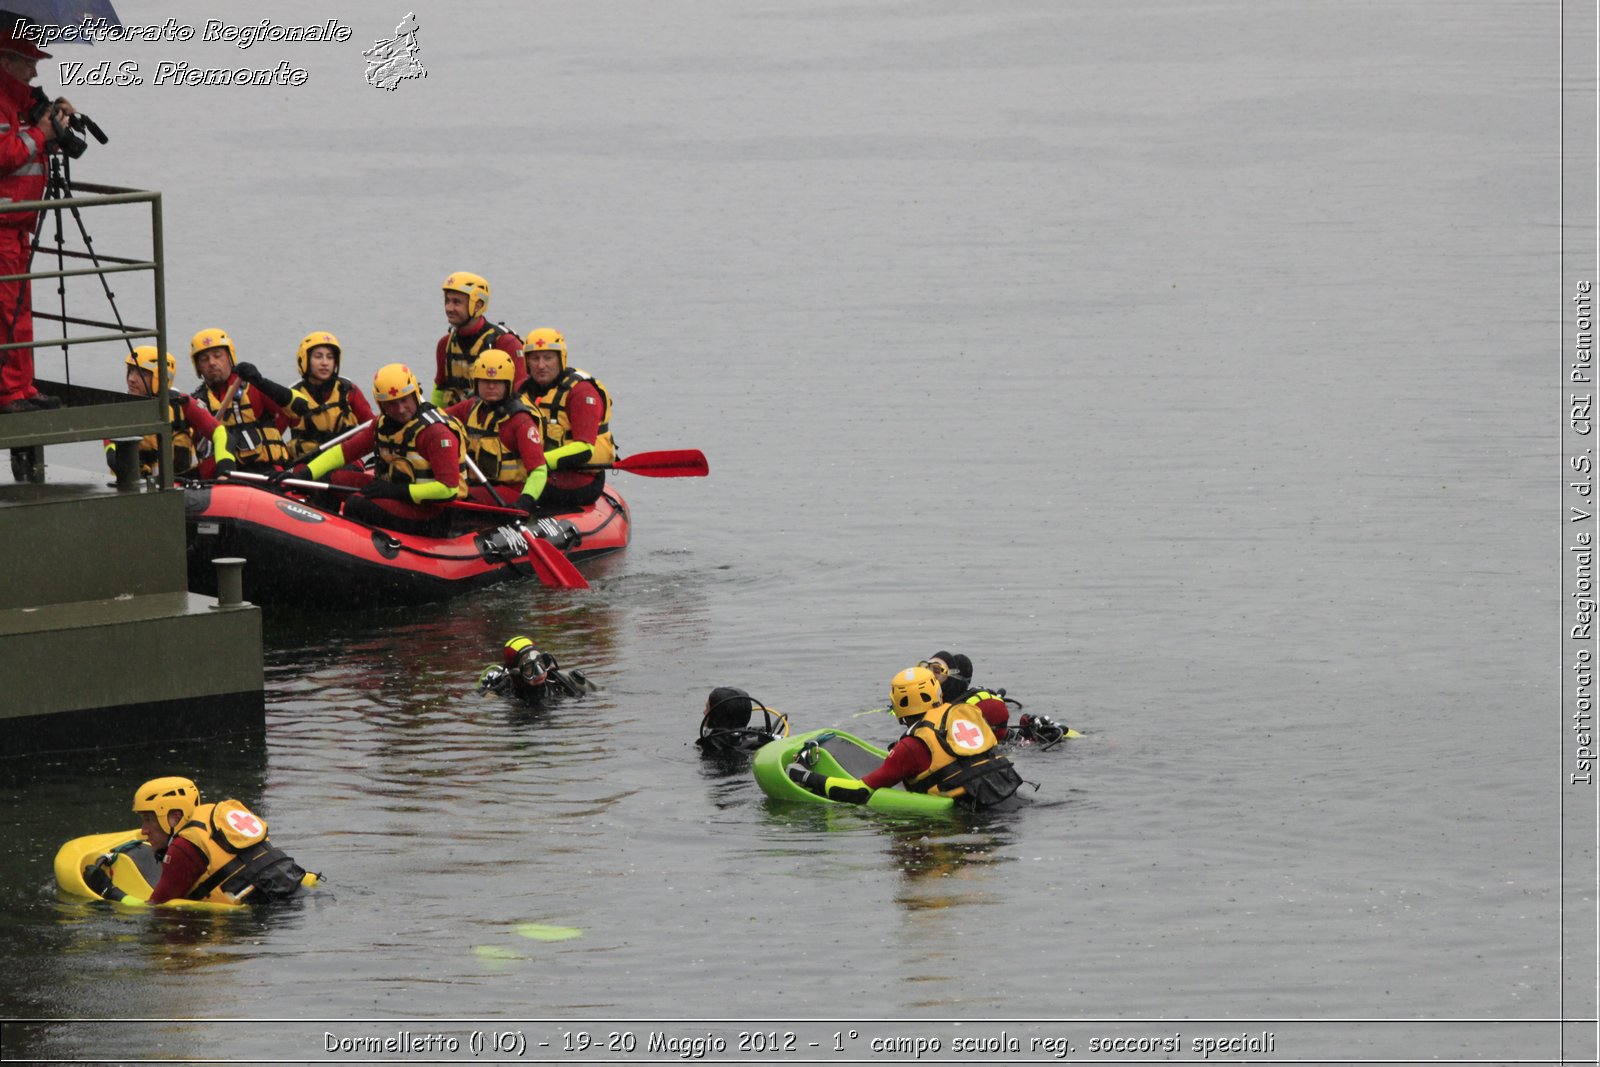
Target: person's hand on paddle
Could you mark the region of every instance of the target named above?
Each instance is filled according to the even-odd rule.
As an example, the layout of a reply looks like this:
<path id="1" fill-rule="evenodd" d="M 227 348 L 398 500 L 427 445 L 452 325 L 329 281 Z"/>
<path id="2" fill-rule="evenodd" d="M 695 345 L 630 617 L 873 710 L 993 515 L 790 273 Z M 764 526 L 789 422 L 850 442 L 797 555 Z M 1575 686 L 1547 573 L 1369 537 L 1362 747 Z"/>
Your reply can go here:
<path id="1" fill-rule="evenodd" d="M 256 366 L 252 362 L 238 362 L 234 368 L 234 372 L 240 380 L 251 385 L 259 385 L 262 380 L 262 376 Z"/>
<path id="2" fill-rule="evenodd" d="M 285 480 L 310 480 L 311 474 L 309 467 L 302 463 L 297 463 L 286 468 L 274 471 L 267 475 L 268 484 L 279 487 Z"/>
<path id="3" fill-rule="evenodd" d="M 237 466 L 236 460 L 230 456 L 216 461 L 214 472 L 214 479 L 219 480 L 225 479 L 236 470 Z"/>

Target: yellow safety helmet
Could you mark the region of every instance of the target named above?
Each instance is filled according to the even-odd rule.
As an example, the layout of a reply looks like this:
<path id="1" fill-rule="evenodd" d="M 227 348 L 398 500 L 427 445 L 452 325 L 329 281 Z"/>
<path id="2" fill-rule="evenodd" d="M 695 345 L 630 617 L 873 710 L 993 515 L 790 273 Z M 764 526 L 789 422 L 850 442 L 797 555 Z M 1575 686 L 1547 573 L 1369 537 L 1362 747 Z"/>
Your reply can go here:
<path id="1" fill-rule="evenodd" d="M 168 776 L 150 780 L 136 789 L 133 800 L 132 809 L 135 813 L 153 812 L 163 829 L 171 827 L 168 812 L 177 811 L 181 814 L 180 825 L 190 819 L 200 802 L 200 793 L 195 783 L 186 777 Z"/>
<path id="2" fill-rule="evenodd" d="M 517 660 L 523 651 L 534 647 L 532 640 L 526 636 L 516 636 L 506 642 L 503 651 L 503 660 L 506 667 L 511 667 L 515 665 Z"/>
<path id="3" fill-rule="evenodd" d="M 560 370 L 565 371 L 568 366 L 568 350 L 564 337 L 558 330 L 551 328 L 540 328 L 530 332 L 522 350 L 525 357 L 532 352 L 554 350 L 560 353 Z"/>
<path id="4" fill-rule="evenodd" d="M 469 316 L 476 316 L 484 312 L 488 306 L 490 295 L 489 283 L 481 276 L 467 272 L 458 271 L 450 274 L 441 285 L 444 292 L 458 292 L 468 296 Z"/>
<path id="5" fill-rule="evenodd" d="M 904 718 L 923 715 L 942 703 L 940 685 L 933 672 L 923 667 L 910 667 L 898 673 L 892 680 L 890 693 L 891 709 L 897 717 Z"/>
<path id="6" fill-rule="evenodd" d="M 420 394 L 420 386 L 416 377 L 408 366 L 400 363 L 393 363 L 383 367 L 376 373 L 373 383 L 374 400 L 379 403 L 396 400 L 413 393 Z"/>
<path id="7" fill-rule="evenodd" d="M 316 331 L 307 335 L 300 343 L 297 353 L 297 366 L 302 377 L 308 374 L 309 356 L 311 348 L 326 346 L 333 348 L 335 363 L 334 374 L 339 374 L 342 351 L 341 345 L 335 336 L 325 331 Z"/>
<path id="8" fill-rule="evenodd" d="M 125 359 L 125 364 L 130 367 L 135 367 L 151 374 L 150 389 L 155 389 L 159 376 L 158 370 L 160 354 L 154 345 L 137 346 Z M 173 383 L 176 375 L 176 361 L 174 355 L 169 352 L 165 354 L 168 382 Z"/>
<path id="9" fill-rule="evenodd" d="M 198 357 L 202 352 L 219 347 L 227 349 L 231 363 L 237 363 L 237 352 L 233 341 L 226 331 L 216 328 L 209 328 L 197 332 L 191 340 L 191 358 L 198 374 Z"/>
<path id="10" fill-rule="evenodd" d="M 479 356 L 472 365 L 469 376 L 472 381 L 483 380 L 505 382 L 509 387 L 515 383 L 515 366 L 510 356 L 501 350 L 490 350 Z"/>

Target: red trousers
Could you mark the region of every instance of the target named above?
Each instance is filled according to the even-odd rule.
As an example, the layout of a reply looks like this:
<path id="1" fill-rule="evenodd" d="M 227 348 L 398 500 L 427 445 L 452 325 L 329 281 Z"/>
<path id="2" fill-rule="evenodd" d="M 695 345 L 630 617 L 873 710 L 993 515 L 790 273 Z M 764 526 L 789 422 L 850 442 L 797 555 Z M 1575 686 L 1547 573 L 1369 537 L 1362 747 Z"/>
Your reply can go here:
<path id="1" fill-rule="evenodd" d="M 383 498 L 373 499 L 346 492 L 342 512 L 348 517 L 374 525 L 404 533 L 414 533 L 437 537 L 445 535 L 449 524 L 449 515 L 444 506 L 438 503 L 418 504 L 405 500 Z M 373 473 L 346 467 L 329 474 L 327 481 L 334 485 L 361 487 L 371 483 L 374 479 Z"/>
<path id="2" fill-rule="evenodd" d="M 0 343 L 30 342 L 34 339 L 31 303 L 31 283 L 20 281 L 0 282 Z M 35 395 L 33 349 L 0 350 L 0 406 Z M 29 270 L 31 236 L 26 230 L 16 227 L 0 226 L 0 275 L 21 274 Z"/>

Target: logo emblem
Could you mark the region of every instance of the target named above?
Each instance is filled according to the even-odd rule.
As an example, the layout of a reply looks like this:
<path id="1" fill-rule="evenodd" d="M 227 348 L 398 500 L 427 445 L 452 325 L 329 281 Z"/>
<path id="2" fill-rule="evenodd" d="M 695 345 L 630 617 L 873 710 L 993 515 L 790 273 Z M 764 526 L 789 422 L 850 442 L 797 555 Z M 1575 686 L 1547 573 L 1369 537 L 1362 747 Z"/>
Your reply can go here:
<path id="1" fill-rule="evenodd" d="M 233 828 L 240 833 L 249 836 L 259 836 L 263 830 L 262 825 L 258 819 L 250 813 L 236 810 L 228 812 L 226 819 Z"/>
<path id="2" fill-rule="evenodd" d="M 367 58 L 366 80 L 369 85 L 393 92 L 402 80 L 427 77 L 427 71 L 416 58 L 419 48 L 417 37 L 418 25 L 414 12 L 409 14 L 396 26 L 394 38 L 377 40 L 372 48 L 363 51 L 362 55 Z"/>
<path id="3" fill-rule="evenodd" d="M 290 517 L 303 522 L 312 523 L 322 523 L 326 517 L 321 513 L 288 500 L 276 500 L 276 505 L 281 511 Z"/>
<path id="4" fill-rule="evenodd" d="M 950 732 L 955 747 L 963 750 L 974 751 L 982 747 L 983 739 L 983 733 L 977 726 L 970 722 L 963 719 L 956 721 L 952 726 Z"/>

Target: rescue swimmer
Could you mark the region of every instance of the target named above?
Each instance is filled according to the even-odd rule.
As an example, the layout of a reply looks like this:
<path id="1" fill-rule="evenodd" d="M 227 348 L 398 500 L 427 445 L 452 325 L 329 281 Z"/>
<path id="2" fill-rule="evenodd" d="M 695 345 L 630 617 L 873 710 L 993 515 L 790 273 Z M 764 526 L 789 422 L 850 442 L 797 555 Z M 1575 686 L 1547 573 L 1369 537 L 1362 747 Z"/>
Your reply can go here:
<path id="1" fill-rule="evenodd" d="M 836 801 L 865 804 L 873 790 L 903 784 L 910 791 L 954 798 L 959 805 L 976 810 L 1010 807 L 1023 781 L 1008 759 L 997 751 L 998 742 L 983 715 L 974 705 L 946 703 L 934 672 L 921 666 L 908 668 L 893 676 L 890 689 L 890 708 L 905 726 L 905 733 L 891 748 L 881 765 L 861 779 L 826 777 L 810 768 L 803 748 L 799 760 L 787 769 L 790 779 L 814 793 Z"/>
<path id="2" fill-rule="evenodd" d="M 147 900 L 131 896 L 114 886 L 105 867 L 98 865 L 86 873 L 86 885 L 106 898 L 128 904 L 160 904 L 175 900 L 207 901 L 230 904 L 268 902 L 292 898 L 319 881 L 319 876 L 304 869 L 269 840 L 267 822 L 235 798 L 205 805 L 193 780 L 170 775 L 145 782 L 134 793 L 132 809 L 141 819 L 141 832 L 162 864 L 161 873 Z"/>
<path id="3" fill-rule="evenodd" d="M 569 366 L 567 345 L 561 332 L 549 327 L 533 330 L 521 350 L 528 376 L 522 385 L 522 399 L 541 414 L 545 459 L 550 471 L 547 484 L 538 501 L 545 507 L 556 509 L 584 507 L 598 499 L 605 487 L 605 470 L 582 469 L 589 465 L 608 465 L 615 461 L 617 453 L 609 424 L 612 412 L 612 398 L 602 383 L 586 372 Z"/>

